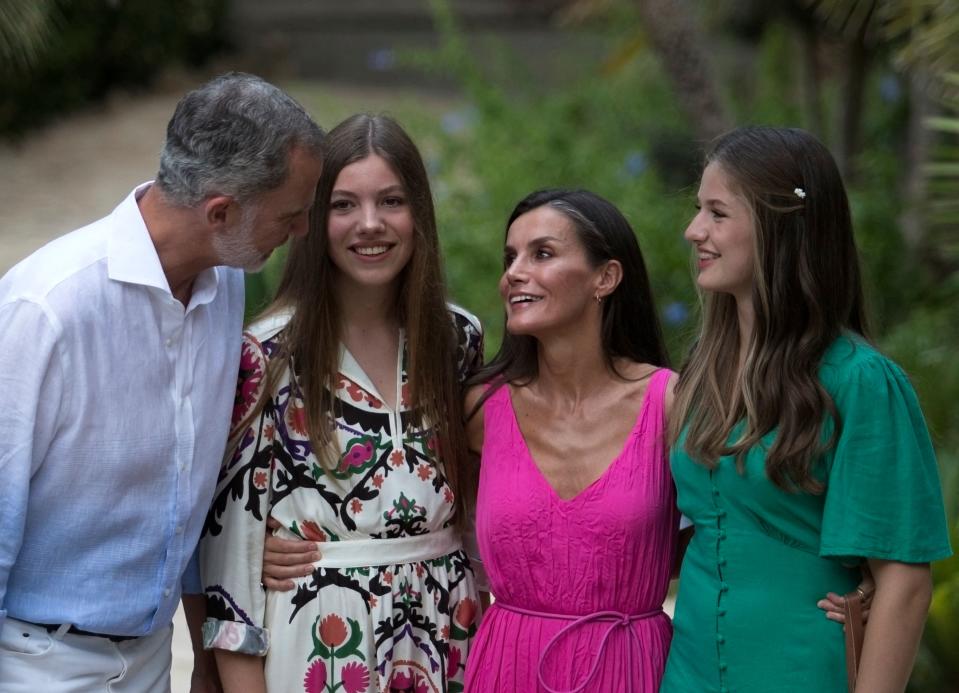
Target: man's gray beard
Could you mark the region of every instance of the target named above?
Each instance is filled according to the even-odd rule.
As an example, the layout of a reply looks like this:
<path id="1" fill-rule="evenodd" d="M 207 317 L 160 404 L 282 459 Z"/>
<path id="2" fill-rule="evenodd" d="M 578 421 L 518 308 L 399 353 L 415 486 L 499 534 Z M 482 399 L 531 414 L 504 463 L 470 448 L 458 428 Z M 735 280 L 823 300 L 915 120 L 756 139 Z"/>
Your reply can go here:
<path id="1" fill-rule="evenodd" d="M 242 268 L 247 272 L 256 272 L 262 269 L 268 259 L 256 248 L 253 237 L 253 232 L 256 219 L 256 207 L 250 206 L 241 212 L 241 217 L 236 227 L 228 232 L 215 235 L 213 239 L 213 247 L 220 263 L 227 266 Z"/>

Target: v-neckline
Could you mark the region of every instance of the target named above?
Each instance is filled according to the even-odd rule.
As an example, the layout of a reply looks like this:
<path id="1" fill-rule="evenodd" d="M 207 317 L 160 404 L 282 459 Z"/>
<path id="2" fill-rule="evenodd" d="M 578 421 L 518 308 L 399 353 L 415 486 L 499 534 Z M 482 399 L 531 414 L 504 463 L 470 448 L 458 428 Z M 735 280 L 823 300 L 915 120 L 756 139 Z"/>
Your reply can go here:
<path id="1" fill-rule="evenodd" d="M 394 407 L 390 407 L 386 400 L 356 358 L 341 340 L 340 345 L 340 356 L 338 370 L 344 375 L 377 399 L 387 411 L 399 412 L 403 409 L 402 394 L 403 368 L 403 358 L 405 351 L 405 331 L 400 327 L 393 384 L 395 401 Z"/>
<path id="2" fill-rule="evenodd" d="M 661 369 L 657 368 L 652 372 L 635 421 L 628 433 L 617 455 L 606 465 L 601 473 L 594 479 L 572 496 L 565 498 L 560 495 L 549 481 L 534 458 L 525 436 L 519 423 L 517 414 L 513 405 L 511 387 L 508 383 L 504 385 L 506 392 L 506 398 L 514 426 L 515 426 L 525 454 L 525 458 L 534 472 L 556 501 L 563 504 L 571 504 L 584 496 L 592 489 L 596 487 L 609 475 L 617 464 L 625 455 L 629 448 L 633 436 L 637 428 L 641 423 L 647 409 L 655 378 Z"/>

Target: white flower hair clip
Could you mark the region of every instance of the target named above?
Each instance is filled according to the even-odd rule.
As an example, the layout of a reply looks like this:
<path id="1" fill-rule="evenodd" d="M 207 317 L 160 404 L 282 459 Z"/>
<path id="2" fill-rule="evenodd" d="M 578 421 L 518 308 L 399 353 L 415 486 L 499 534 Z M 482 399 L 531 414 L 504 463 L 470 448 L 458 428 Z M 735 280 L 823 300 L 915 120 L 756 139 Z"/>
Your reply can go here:
<path id="1" fill-rule="evenodd" d="M 806 195 L 806 193 L 803 188 L 799 187 L 796 187 L 793 192 L 799 198 L 803 200 L 805 199 Z"/>

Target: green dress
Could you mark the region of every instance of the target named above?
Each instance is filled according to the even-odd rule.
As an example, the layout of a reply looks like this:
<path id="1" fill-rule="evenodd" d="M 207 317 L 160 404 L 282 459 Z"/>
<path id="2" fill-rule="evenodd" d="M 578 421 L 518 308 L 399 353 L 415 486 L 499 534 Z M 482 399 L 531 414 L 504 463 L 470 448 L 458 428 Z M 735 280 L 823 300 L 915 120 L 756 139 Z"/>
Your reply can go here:
<path id="1" fill-rule="evenodd" d="M 934 561 L 951 555 L 937 467 L 928 432 L 913 389 L 902 370 L 858 337 L 842 336 L 825 353 L 818 377 L 836 405 L 841 424 L 840 437 L 818 462 L 816 473 L 827 485 L 824 494 L 787 493 L 771 483 L 765 475 L 764 448 L 774 441 L 774 431 L 746 455 L 744 473 L 738 473 L 733 457 L 723 457 L 712 471 L 692 460 L 684 450 L 685 431 L 670 457 L 680 510 L 693 521 L 696 530 L 682 564 L 674 622 L 674 634 L 661 691 L 668 693 L 749 692 L 838 692 L 847 690 L 842 627 L 828 619 L 815 603 L 830 591 L 844 594 L 860 582 L 859 558 L 868 557 L 916 563 Z M 832 430 L 831 420 L 823 427 L 827 439 Z"/>

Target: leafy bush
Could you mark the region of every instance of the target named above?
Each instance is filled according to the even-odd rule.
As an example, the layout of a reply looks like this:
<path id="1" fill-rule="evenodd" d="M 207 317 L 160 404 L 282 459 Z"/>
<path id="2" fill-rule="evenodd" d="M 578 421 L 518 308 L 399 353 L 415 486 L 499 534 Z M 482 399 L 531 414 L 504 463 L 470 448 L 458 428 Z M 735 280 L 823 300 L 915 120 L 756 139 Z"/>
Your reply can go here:
<path id="1" fill-rule="evenodd" d="M 499 344 L 503 311 L 495 286 L 500 275 L 505 220 L 515 203 L 533 189 L 555 185 L 585 187 L 605 196 L 621 208 L 634 227 L 646 257 L 674 361 L 679 362 L 695 325 L 696 299 L 682 230 L 691 214 L 698 169 L 698 150 L 654 59 L 640 51 L 611 71 L 598 63 L 591 81 L 561 88 L 545 88 L 532 81 L 518 88 L 516 74 L 502 81 L 487 64 L 481 68 L 454 28 L 441 2 L 436 4 L 445 42 L 439 55 L 413 57 L 425 68 L 452 70 L 464 89 L 464 101 L 441 112 L 405 103 L 392 110 L 419 143 L 430 171 L 453 298 L 479 315 L 486 326 L 488 352 Z M 894 146 L 904 130 L 902 91 L 892 76 L 874 75 L 867 90 L 859 175 L 849 189 L 875 334 L 881 347 L 906 369 L 916 385 L 937 448 L 954 548 L 959 546 L 959 366 L 952 353 L 959 340 L 958 277 L 936 285 L 917 271 L 918 261 L 910 256 L 898 225 L 902 210 L 897 181 L 901 160 Z M 958 678 L 959 558 L 933 565 L 936 585 L 928 625 L 910 691 L 945 691 Z M 797 83 L 795 60 L 784 59 L 775 30 L 763 39 L 752 90 L 744 90 L 737 107 L 743 121 L 808 126 L 797 95 L 786 88 Z M 275 279 L 266 276 L 251 303 L 260 301 Z M 622 28 L 610 34 L 611 54 L 617 54 Z M 314 98 L 297 94 L 309 108 Z"/>
<path id="2" fill-rule="evenodd" d="M 224 46 L 221 29 L 227 0 L 170 0 L 166 2 L 91 0 L 58 0 L 49 4 L 56 17 L 49 43 L 29 69 L 13 61 L 0 64 L 0 91 L 5 95 L 0 104 L 0 136 L 16 135 L 53 117 L 100 98 L 114 87 L 146 87 L 163 67 L 174 65 L 196 66 Z"/>

